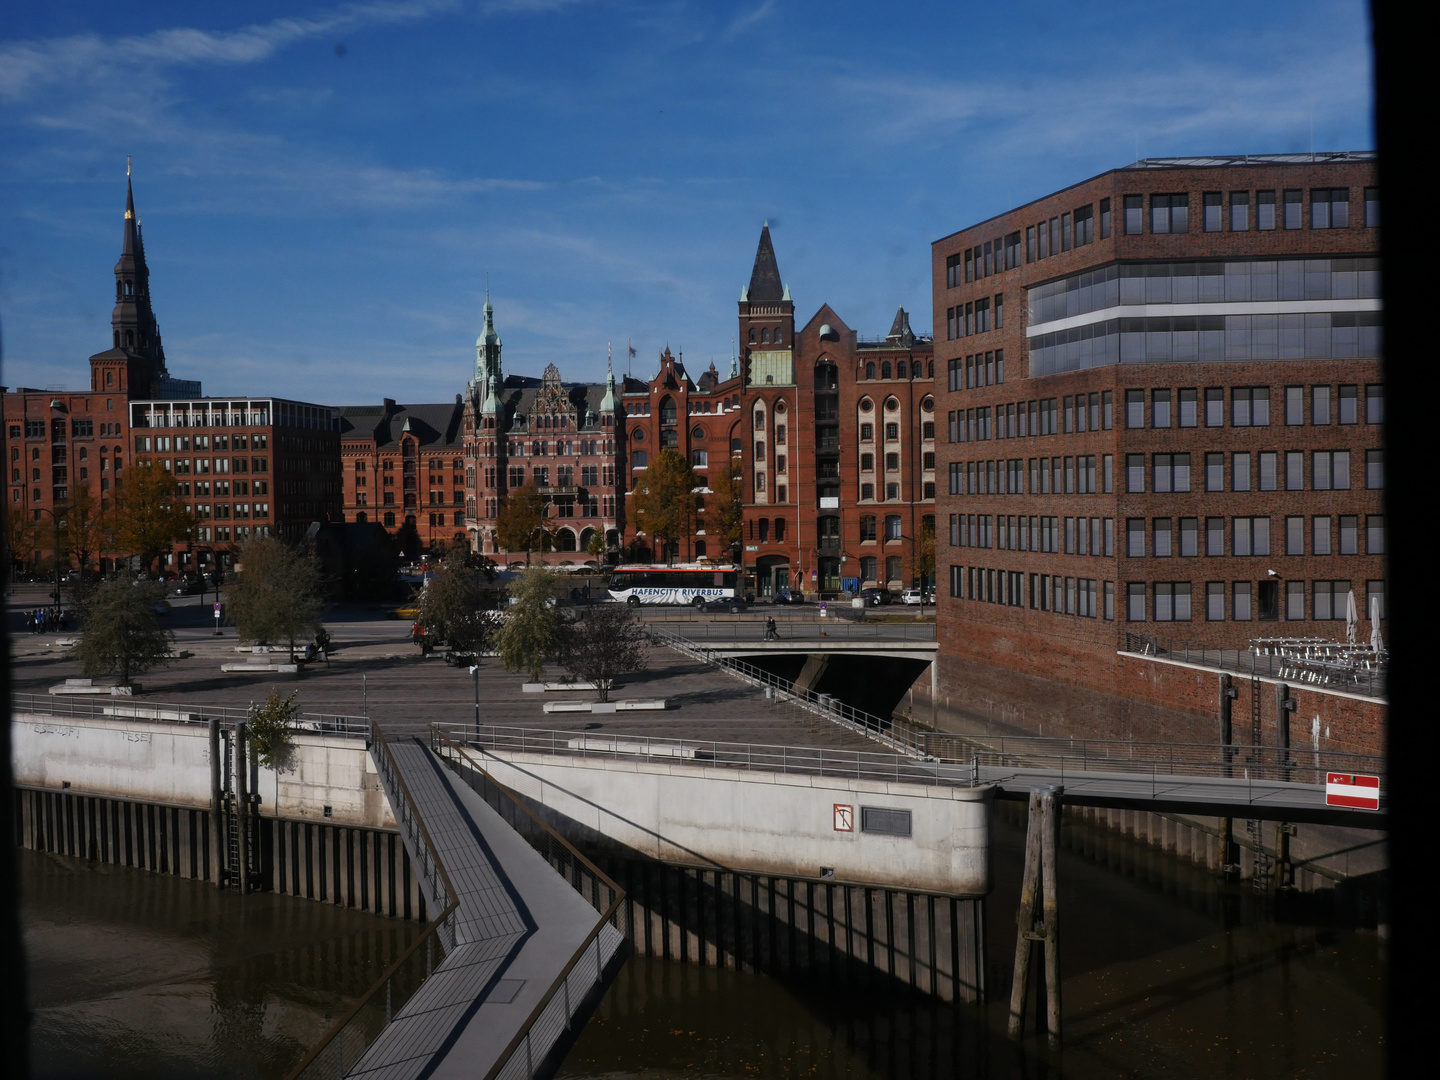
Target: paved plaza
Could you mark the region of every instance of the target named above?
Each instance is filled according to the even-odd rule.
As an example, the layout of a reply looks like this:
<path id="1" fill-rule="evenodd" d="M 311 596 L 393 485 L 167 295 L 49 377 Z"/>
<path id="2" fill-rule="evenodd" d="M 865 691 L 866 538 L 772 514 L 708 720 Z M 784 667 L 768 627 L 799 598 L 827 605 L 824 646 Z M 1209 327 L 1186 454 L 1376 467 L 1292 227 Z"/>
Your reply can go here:
<path id="1" fill-rule="evenodd" d="M 299 707 L 306 712 L 373 716 L 392 731 L 419 730 L 430 723 L 469 724 L 475 719 L 475 684 L 467 668 L 448 665 L 440 652 L 423 659 L 410 638 L 410 621 L 388 617 L 388 605 L 337 605 L 325 613 L 325 624 L 332 638 L 330 662 L 309 665 L 303 675 L 221 672 L 221 664 L 244 662 L 235 628 L 227 625 L 215 636 L 211 593 L 203 604 L 200 597 L 171 597 L 172 612 L 163 618 L 176 637 L 176 649 L 193 654 L 140 676 L 137 700 L 242 707 L 264 698 L 272 686 L 286 693 L 297 690 Z M 606 714 L 545 714 L 543 699 L 586 699 L 584 693 L 523 693 L 524 675 L 507 673 L 496 657 L 483 658 L 479 670 L 480 722 L 565 730 L 599 730 L 611 734 L 830 747 L 884 752 L 878 744 L 795 707 L 767 702 L 762 693 L 740 680 L 663 647 L 651 647 L 646 670 L 622 678 L 611 698 L 666 698 L 667 711 Z M 47 695 L 51 686 L 82 675 L 71 650 L 55 643 L 67 635 L 25 633 L 22 613 L 45 603 L 44 587 L 20 585 L 7 598 L 7 628 L 11 634 L 13 693 Z M 759 637 L 767 611 L 718 616 Z M 781 623 L 799 634 L 803 621 L 816 622 L 813 612 Z M 551 664 L 546 677 L 563 679 L 564 670 Z M 669 611 L 666 615 L 688 618 L 690 613 Z"/>

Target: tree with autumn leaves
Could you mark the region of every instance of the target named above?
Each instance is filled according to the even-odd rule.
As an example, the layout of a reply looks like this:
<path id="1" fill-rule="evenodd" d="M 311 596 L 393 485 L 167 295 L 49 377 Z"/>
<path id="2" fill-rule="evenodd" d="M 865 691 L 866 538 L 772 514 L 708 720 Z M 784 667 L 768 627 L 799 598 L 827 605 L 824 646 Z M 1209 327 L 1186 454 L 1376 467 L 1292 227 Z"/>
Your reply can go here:
<path id="1" fill-rule="evenodd" d="M 664 448 L 645 470 L 636 474 L 631 513 L 636 528 L 650 537 L 657 551 L 662 548 L 672 557 L 680 541 L 691 534 L 697 503 L 696 489 L 704 483 L 682 454 L 672 448 Z"/>
<path id="2" fill-rule="evenodd" d="M 195 522 L 182 499 L 175 478 L 154 458 L 138 458 L 125 472 L 123 481 L 117 478 L 112 522 L 113 550 L 140 556 L 142 570 L 147 573 L 160 555 L 175 542 L 186 538 Z"/>

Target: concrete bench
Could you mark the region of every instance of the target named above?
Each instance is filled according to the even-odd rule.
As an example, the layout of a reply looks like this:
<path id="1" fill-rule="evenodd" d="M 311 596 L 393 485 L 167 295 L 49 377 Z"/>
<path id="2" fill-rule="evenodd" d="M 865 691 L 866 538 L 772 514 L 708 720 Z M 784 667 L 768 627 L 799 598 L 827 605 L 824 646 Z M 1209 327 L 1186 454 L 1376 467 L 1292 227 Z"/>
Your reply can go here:
<path id="1" fill-rule="evenodd" d="M 682 759 L 696 759 L 697 753 L 695 748 L 666 743 L 649 743 L 645 741 L 604 736 L 579 736 L 568 740 L 567 747 L 572 750 L 589 751 Z"/>
<path id="2" fill-rule="evenodd" d="M 62 648 L 73 648 L 79 645 L 80 639 L 77 635 L 55 639 L 51 647 Z"/>
<path id="3" fill-rule="evenodd" d="M 555 713 L 563 713 L 580 712 L 587 713 L 592 712 L 592 707 L 595 703 L 585 701 L 581 702 L 565 701 L 548 701 L 543 703 L 543 711 L 548 714 Z"/>
<path id="4" fill-rule="evenodd" d="M 57 685 L 49 688 L 49 694 L 53 696 L 132 696 L 136 688 L 105 685 Z"/>
<path id="5" fill-rule="evenodd" d="M 276 652 L 288 652 L 288 645 L 239 645 L 234 647 L 234 650 L 239 653 L 253 653 L 262 654 Z"/>
<path id="6" fill-rule="evenodd" d="M 279 664 L 260 664 L 249 663 L 245 664 L 224 664 L 221 668 L 222 672 L 235 673 L 266 673 L 273 672 L 299 674 L 300 667 L 299 663 L 290 664 L 283 663 Z"/>
<path id="7" fill-rule="evenodd" d="M 618 711 L 665 711 L 668 706 L 667 699 L 629 699 L 612 702 Z"/>

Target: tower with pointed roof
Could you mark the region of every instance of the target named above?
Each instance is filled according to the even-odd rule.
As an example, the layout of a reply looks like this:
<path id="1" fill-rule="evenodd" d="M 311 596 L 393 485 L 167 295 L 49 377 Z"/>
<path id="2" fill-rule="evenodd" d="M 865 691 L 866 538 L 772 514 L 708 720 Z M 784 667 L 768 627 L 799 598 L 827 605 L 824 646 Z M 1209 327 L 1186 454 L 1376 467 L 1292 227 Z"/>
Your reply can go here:
<path id="1" fill-rule="evenodd" d="M 742 291 L 738 307 L 741 368 L 747 385 L 794 385 L 795 378 L 793 353 L 794 307 L 788 288 L 781 279 L 767 221 L 762 227 L 749 285 Z"/>
<path id="2" fill-rule="evenodd" d="M 161 384 L 167 379 L 164 350 L 151 302 L 148 265 L 145 256 L 141 224 L 135 208 L 130 166 L 127 161 L 127 193 L 120 257 L 114 268 L 116 287 L 115 307 L 112 312 L 112 348 L 91 357 L 92 390 L 122 393 L 139 398 L 168 396 Z"/>

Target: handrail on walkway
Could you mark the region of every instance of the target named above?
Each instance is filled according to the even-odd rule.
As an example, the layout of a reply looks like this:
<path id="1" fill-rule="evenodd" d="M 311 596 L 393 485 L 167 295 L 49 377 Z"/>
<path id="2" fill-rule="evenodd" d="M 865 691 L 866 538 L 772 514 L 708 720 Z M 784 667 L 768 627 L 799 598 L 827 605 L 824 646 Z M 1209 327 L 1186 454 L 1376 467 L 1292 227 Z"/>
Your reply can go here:
<path id="1" fill-rule="evenodd" d="M 407 830 L 422 866 L 422 877 L 429 888 L 431 911 L 444 899 L 444 905 L 408 949 L 380 976 L 363 997 L 325 1033 L 288 1075 L 287 1080 L 341 1080 L 360 1059 L 379 1034 L 455 946 L 455 913 L 458 907 L 458 896 L 399 770 L 379 722 L 370 721 L 371 742 L 378 769 L 399 795 L 399 805 L 394 808 L 397 825 Z M 435 957 L 437 943 L 442 956 Z"/>
<path id="2" fill-rule="evenodd" d="M 602 980 L 605 961 L 599 936 L 606 925 L 617 926 L 619 909 L 626 897 L 624 890 L 530 808 L 510 789 L 493 778 L 470 749 L 457 744 L 435 724 L 430 725 L 432 749 L 447 763 L 465 762 L 470 771 L 454 770 L 600 914 L 598 919 L 483 1079 L 533 1078 L 561 1032 L 569 1029 L 572 1013 L 572 976 L 583 959 L 593 951 L 595 960 L 594 983 L 577 987 L 582 998 L 590 986 Z M 582 871 L 588 875 L 592 887 L 589 896 L 581 885 Z M 537 1061 L 535 1042 L 537 1031 L 544 1040 Z M 609 893 L 609 901 L 602 906 L 601 889 Z"/>
<path id="3" fill-rule="evenodd" d="M 714 652 L 667 628 L 646 626 L 646 631 L 653 640 L 713 667 L 726 670 L 752 685 L 767 689 L 777 699 L 788 702 L 850 730 L 857 732 L 910 757 L 927 758 L 925 734 L 899 721 L 888 721 L 811 690 L 797 688 L 795 683 L 749 663 L 735 658 L 714 656 Z"/>
<path id="4" fill-rule="evenodd" d="M 250 720 L 250 709 L 199 703 L 171 703 L 146 701 L 128 697 L 100 696 L 38 695 L 12 694 L 12 714 L 24 712 L 70 719 L 127 720 L 155 723 L 186 725 L 207 724 L 211 718 L 219 719 L 222 729 Z M 291 728 L 297 734 L 333 734 L 356 737 L 369 736 L 371 719 L 359 716 L 304 712 L 298 714 Z"/>

